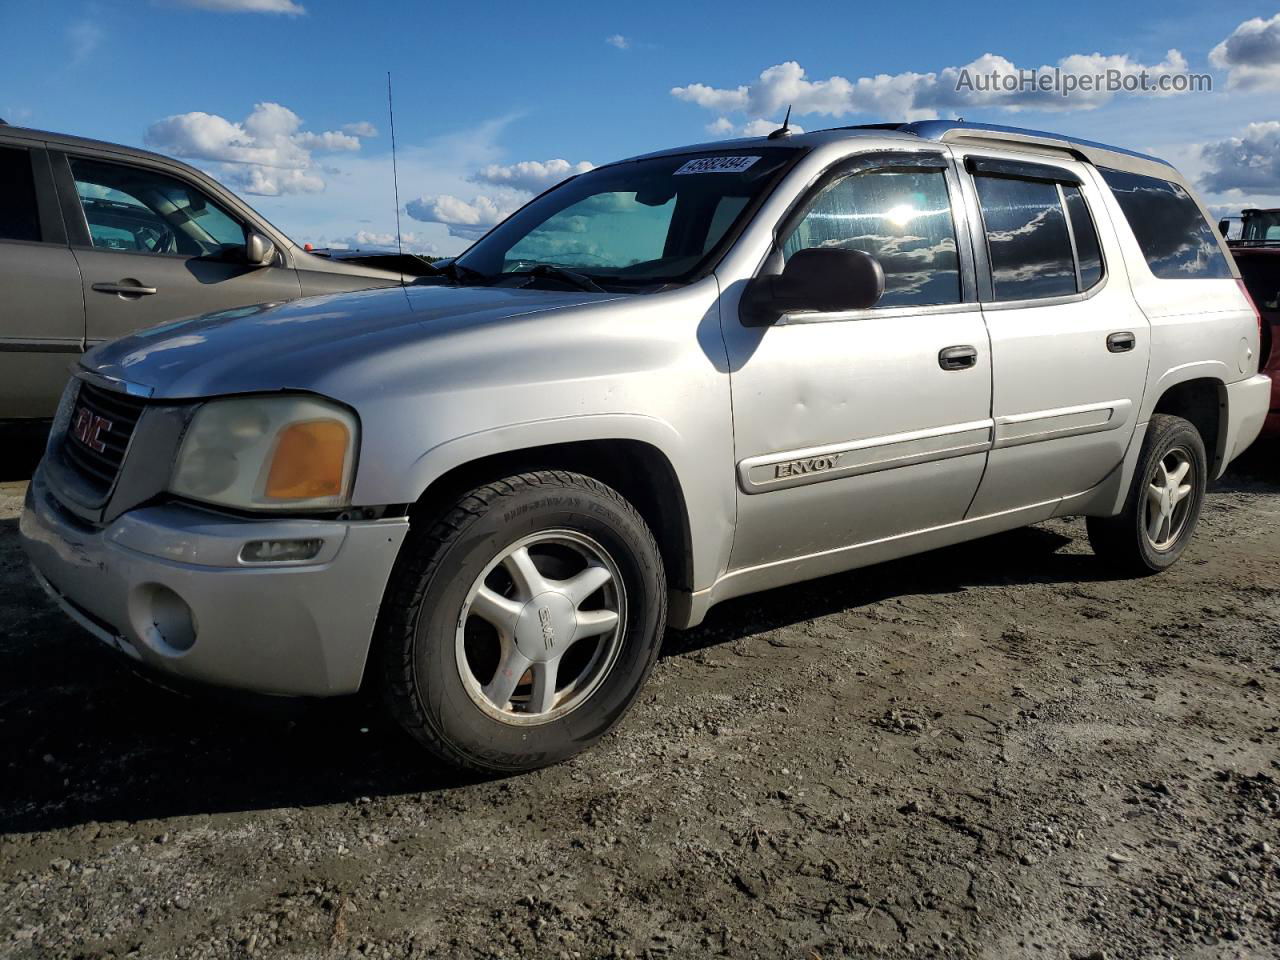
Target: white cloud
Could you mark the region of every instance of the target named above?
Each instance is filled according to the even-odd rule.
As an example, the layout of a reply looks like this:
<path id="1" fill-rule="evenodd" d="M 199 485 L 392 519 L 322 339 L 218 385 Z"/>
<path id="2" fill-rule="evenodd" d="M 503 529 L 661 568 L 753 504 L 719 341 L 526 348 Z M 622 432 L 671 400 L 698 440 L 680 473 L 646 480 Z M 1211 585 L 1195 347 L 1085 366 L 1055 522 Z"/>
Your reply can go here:
<path id="1" fill-rule="evenodd" d="M 1228 87 L 1245 89 L 1280 88 L 1280 13 L 1268 20 L 1254 18 L 1243 22 L 1223 41 L 1211 50 L 1210 61 L 1214 66 L 1228 71 Z"/>
<path id="2" fill-rule="evenodd" d="M 1200 177 L 1200 183 L 1207 192 L 1214 194 L 1229 193 L 1233 195 L 1280 196 L 1280 121 L 1267 121 L 1249 124 L 1240 135 L 1202 145 L 1199 152 L 1206 168 Z"/>
<path id="3" fill-rule="evenodd" d="M 368 121 L 360 121 L 342 125 L 342 131 L 347 134 L 355 137 L 364 138 L 373 138 L 378 136 L 379 132 L 375 125 Z"/>
<path id="4" fill-rule="evenodd" d="M 605 43 L 614 47 L 620 50 L 626 50 L 630 48 L 631 44 L 630 40 L 626 37 L 616 33 L 605 38 Z"/>
<path id="5" fill-rule="evenodd" d="M 558 158 L 543 162 L 537 161 L 525 161 L 508 165 L 490 164 L 476 171 L 470 178 L 473 182 L 510 188 L 534 194 L 539 193 L 570 177 L 593 169 L 594 164 L 584 161 L 574 164 L 566 160 Z"/>
<path id="6" fill-rule="evenodd" d="M 292 111 L 278 103 L 258 103 L 243 122 L 232 122 L 220 116 L 197 111 L 168 117 L 150 125 L 143 139 L 148 146 L 178 157 L 217 164 L 213 173 L 234 188 L 249 194 L 271 196 L 290 193 L 312 193 L 325 190 L 326 181 L 317 170 L 312 153 L 357 152 L 361 145 L 358 137 L 335 131 L 317 132 L 303 131 L 301 119 Z"/>
<path id="7" fill-rule="evenodd" d="M 747 109 L 749 98 L 749 89 L 746 85 L 731 89 L 719 89 L 700 83 L 696 83 L 681 87 L 675 87 L 670 90 L 672 95 L 707 109 L 719 112 L 742 111 Z"/>
<path id="8" fill-rule="evenodd" d="M 305 7 L 291 0 L 169 0 L 178 5 L 218 12 L 283 14 L 293 16 L 305 14 Z"/>
<path id="9" fill-rule="evenodd" d="M 475 196 L 470 202 L 448 194 L 433 196 L 422 196 L 407 203 L 406 209 L 410 217 L 423 222 L 444 224 L 452 236 L 472 240 L 477 239 L 524 204 L 526 198 Z"/>
<path id="10" fill-rule="evenodd" d="M 766 118 L 757 118 L 740 125 L 736 124 L 727 117 L 721 116 L 704 127 L 708 133 L 719 138 L 764 137 L 783 126 L 783 121 Z M 792 133 L 801 134 L 805 129 L 791 120 L 788 127 Z"/>
<path id="11" fill-rule="evenodd" d="M 700 82 L 672 88 L 670 92 L 675 97 L 723 115 L 737 113 L 755 119 L 779 115 L 790 105 L 795 115 L 819 115 L 838 117 L 861 113 L 915 120 L 966 107 L 982 106 L 1010 110 L 1032 109 L 1064 111 L 1095 108 L 1111 101 L 1118 94 L 1105 90 L 1075 91 L 1067 98 L 1055 90 L 1033 89 L 1006 90 L 997 82 L 992 89 L 981 89 L 983 77 L 1018 77 L 1024 71 L 1007 58 L 988 53 L 965 65 L 927 73 L 910 72 L 865 76 L 852 80 L 838 75 L 818 80 L 809 80 L 803 67 L 793 60 L 764 69 L 754 83 L 719 89 Z M 1132 77 L 1145 72 L 1153 84 L 1162 76 L 1185 74 L 1188 63 L 1178 50 L 1170 50 L 1159 64 L 1143 64 L 1126 55 L 1076 54 L 1062 58 L 1056 65 L 1039 67 L 1041 75 L 1059 69 L 1065 74 L 1098 76 L 1114 70 L 1120 77 Z M 957 89 L 964 77 L 972 79 L 974 88 Z"/>
<path id="12" fill-rule="evenodd" d="M 91 21 L 82 19 L 72 22 L 67 29 L 67 35 L 71 48 L 71 58 L 74 63 L 80 63 L 87 59 L 99 46 L 104 36 L 103 30 L 96 24 Z"/>
<path id="13" fill-rule="evenodd" d="M 395 233 L 359 230 L 352 234 L 330 238 L 322 236 L 307 239 L 315 248 L 352 249 L 375 251 L 395 251 L 397 247 Z M 414 232 L 402 232 L 400 236 L 403 252 L 435 256 L 439 252 L 437 244 L 427 239 L 422 234 Z"/>
<path id="14" fill-rule="evenodd" d="M 334 131 L 328 131 L 322 133 L 300 132 L 294 135 L 293 139 L 296 144 L 305 149 L 320 152 L 354 151 L 360 149 L 360 142 L 357 137 L 345 133 Z"/>

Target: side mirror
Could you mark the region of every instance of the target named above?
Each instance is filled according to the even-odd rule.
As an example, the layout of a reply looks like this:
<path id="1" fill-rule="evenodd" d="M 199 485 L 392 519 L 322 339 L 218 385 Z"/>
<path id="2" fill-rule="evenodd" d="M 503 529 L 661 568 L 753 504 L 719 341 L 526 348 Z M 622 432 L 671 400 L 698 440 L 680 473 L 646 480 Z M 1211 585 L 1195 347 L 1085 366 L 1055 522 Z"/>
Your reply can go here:
<path id="1" fill-rule="evenodd" d="M 1218 222 L 1218 231 L 1222 237 L 1226 238 L 1229 232 L 1230 226 L 1230 221 L 1227 219 L 1223 219 Z"/>
<path id="2" fill-rule="evenodd" d="M 276 255 L 276 248 L 274 243 L 264 235 L 253 230 L 246 231 L 245 256 L 247 263 L 253 266 L 270 266 L 275 263 Z"/>
<path id="3" fill-rule="evenodd" d="M 885 282 L 883 269 L 875 258 L 862 251 L 831 247 L 801 249 L 793 254 L 780 275 L 759 276 L 750 282 L 742 298 L 741 312 L 744 323 L 753 327 L 772 324 L 785 314 L 801 312 L 837 312 L 866 309 L 875 305 L 884 294 Z"/>

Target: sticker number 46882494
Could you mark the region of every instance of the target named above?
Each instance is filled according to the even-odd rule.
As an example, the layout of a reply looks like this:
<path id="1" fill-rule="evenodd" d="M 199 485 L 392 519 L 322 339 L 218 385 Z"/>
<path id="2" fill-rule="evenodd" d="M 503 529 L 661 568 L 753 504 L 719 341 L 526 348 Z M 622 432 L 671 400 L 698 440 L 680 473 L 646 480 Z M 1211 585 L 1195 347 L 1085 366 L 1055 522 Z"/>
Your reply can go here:
<path id="1" fill-rule="evenodd" d="M 681 175 L 711 173 L 738 173 L 746 170 L 759 160 L 759 156 L 739 156 L 730 156 L 707 157 L 690 160 L 674 171 L 674 175 Z"/>

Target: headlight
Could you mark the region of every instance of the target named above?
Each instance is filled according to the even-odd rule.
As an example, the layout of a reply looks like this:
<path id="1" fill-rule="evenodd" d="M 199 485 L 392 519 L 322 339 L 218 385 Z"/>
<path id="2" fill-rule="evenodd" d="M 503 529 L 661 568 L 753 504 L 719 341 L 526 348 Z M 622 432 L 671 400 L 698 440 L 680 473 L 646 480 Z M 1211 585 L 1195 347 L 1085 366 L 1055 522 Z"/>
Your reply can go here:
<path id="1" fill-rule="evenodd" d="M 170 492 L 196 500 L 244 509 L 317 509 L 342 507 L 349 503 L 359 425 L 354 415 L 338 405 L 308 396 L 263 396 L 210 401 L 197 410 L 182 441 L 170 485 Z"/>

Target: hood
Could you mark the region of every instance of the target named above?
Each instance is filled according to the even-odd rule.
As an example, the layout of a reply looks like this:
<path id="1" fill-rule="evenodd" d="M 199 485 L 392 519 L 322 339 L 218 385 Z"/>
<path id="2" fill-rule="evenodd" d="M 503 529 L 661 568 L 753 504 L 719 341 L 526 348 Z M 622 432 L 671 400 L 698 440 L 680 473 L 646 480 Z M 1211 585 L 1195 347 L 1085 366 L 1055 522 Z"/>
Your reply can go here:
<path id="1" fill-rule="evenodd" d="M 383 288 L 232 309 L 154 327 L 93 348 L 80 360 L 82 366 L 96 373 L 150 387 L 157 398 L 189 398 L 269 390 L 314 389 L 332 370 L 370 355 L 406 347 L 456 331 L 584 304 L 615 299 L 617 295 L 513 288 L 440 286 Z"/>

